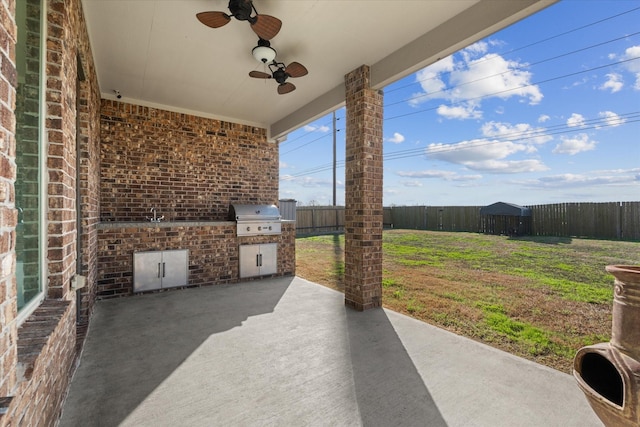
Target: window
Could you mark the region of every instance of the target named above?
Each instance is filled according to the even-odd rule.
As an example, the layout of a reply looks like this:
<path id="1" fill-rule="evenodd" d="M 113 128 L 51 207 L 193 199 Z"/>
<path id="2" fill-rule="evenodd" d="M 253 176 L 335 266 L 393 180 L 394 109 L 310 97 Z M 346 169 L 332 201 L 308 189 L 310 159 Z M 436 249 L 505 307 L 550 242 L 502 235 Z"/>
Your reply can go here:
<path id="1" fill-rule="evenodd" d="M 18 78 L 16 93 L 16 156 L 17 174 L 15 186 L 15 197 L 18 214 L 18 223 L 16 229 L 16 254 L 17 258 L 16 271 L 18 312 L 21 318 L 26 317 L 44 298 L 44 216 L 44 205 L 46 197 L 43 136 L 43 73 L 42 61 L 44 37 L 43 12 L 42 0 L 25 0 L 16 2 L 16 20 L 18 31 L 18 40 L 16 48 L 16 63 Z"/>

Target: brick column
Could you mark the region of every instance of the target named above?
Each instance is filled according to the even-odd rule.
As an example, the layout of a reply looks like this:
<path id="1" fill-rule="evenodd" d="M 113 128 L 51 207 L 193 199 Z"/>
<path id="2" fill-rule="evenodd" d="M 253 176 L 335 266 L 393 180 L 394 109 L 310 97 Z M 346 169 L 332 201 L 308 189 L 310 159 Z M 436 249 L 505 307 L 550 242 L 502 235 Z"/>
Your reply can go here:
<path id="1" fill-rule="evenodd" d="M 382 198 L 383 194 L 382 125 L 383 116 L 382 93 L 370 88 L 369 67 L 364 65 L 345 76 L 347 121 L 346 129 L 345 248 L 345 304 L 360 311 L 382 306 L 382 243 L 383 213 Z"/>

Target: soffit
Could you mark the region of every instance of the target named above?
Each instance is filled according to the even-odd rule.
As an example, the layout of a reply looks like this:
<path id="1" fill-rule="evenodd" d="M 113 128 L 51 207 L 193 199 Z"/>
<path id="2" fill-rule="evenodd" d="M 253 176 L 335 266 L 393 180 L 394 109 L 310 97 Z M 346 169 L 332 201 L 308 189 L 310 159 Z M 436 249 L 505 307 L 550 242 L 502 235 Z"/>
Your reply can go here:
<path id="1" fill-rule="evenodd" d="M 270 41 L 278 53 L 277 60 L 288 64 L 294 61 L 302 63 L 310 71 L 307 76 L 290 80 L 298 89 L 286 95 L 277 95 L 275 81 L 255 79 L 247 75 L 252 70 L 264 71 L 264 67 L 251 56 L 251 49 L 257 44 L 258 38 L 247 23 L 235 20 L 218 29 L 207 28 L 194 17 L 199 12 L 217 10 L 227 12 L 227 0 L 82 0 L 102 97 L 115 99 L 115 90 L 120 91 L 123 101 L 253 125 L 267 128 L 271 137 L 276 138 L 342 105 L 344 101 L 344 75 L 363 64 L 371 65 L 372 86 L 380 88 L 551 4 L 555 0 L 389 0 L 364 1 L 294 0 L 255 0 L 254 4 L 260 13 L 275 16 L 283 21 L 282 30 Z"/>

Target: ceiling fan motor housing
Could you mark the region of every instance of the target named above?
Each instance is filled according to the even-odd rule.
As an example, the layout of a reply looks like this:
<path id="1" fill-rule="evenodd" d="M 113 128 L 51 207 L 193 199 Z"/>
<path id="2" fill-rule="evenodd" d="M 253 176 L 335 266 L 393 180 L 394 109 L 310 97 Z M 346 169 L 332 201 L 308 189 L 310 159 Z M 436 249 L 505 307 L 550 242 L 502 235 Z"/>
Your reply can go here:
<path id="1" fill-rule="evenodd" d="M 283 84 L 286 80 L 288 76 L 283 68 L 279 68 L 273 72 L 273 77 L 279 84 Z"/>
<path id="2" fill-rule="evenodd" d="M 251 15 L 253 10 L 252 1 L 250 0 L 230 0 L 228 7 L 231 13 L 236 19 L 245 21 L 251 19 Z"/>

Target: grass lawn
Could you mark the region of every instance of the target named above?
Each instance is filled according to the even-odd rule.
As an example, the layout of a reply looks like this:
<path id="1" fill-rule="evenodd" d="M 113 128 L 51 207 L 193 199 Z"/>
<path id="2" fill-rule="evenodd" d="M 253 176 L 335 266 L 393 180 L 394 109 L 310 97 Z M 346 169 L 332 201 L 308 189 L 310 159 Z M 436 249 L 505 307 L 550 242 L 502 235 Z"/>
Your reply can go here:
<path id="1" fill-rule="evenodd" d="M 570 373 L 574 354 L 582 346 L 610 340 L 613 279 L 604 269 L 609 264 L 640 265 L 640 243 L 552 237 L 525 237 L 515 238 L 467 233 L 439 232 L 408 230 L 390 230 L 383 233 L 383 302 L 385 307 L 562 371 Z M 344 291 L 344 235 L 332 235 L 301 238 L 296 239 L 296 275 L 337 290 Z"/>

